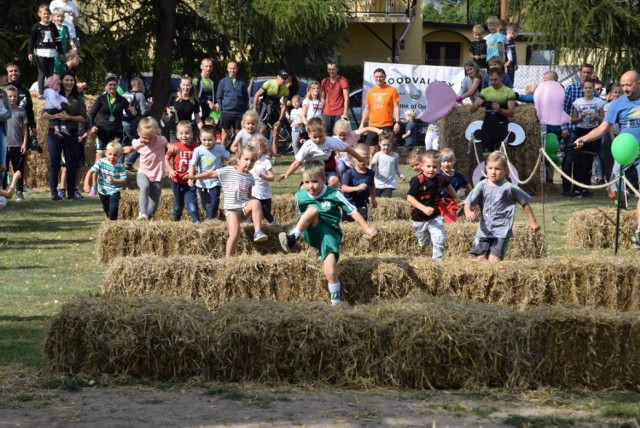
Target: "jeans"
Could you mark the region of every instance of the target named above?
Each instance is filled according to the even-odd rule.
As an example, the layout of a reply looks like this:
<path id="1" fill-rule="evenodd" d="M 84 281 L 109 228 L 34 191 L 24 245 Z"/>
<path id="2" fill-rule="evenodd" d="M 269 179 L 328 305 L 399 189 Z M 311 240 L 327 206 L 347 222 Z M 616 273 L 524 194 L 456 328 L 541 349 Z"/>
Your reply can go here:
<path id="1" fill-rule="evenodd" d="M 217 186 L 209 189 L 198 188 L 198 192 L 200 195 L 201 203 L 205 212 L 205 219 L 209 220 L 217 218 L 218 214 L 221 186 Z"/>
<path id="2" fill-rule="evenodd" d="M 432 258 L 437 261 L 443 260 L 446 240 L 444 225 L 444 220 L 442 216 L 438 216 L 429 220 L 419 221 L 412 221 L 412 225 L 418 239 L 418 243 L 421 249 L 430 244 L 432 245 Z"/>
<path id="3" fill-rule="evenodd" d="M 173 209 L 173 221 L 180 221 L 185 205 L 193 223 L 200 222 L 196 191 L 196 187 L 177 183 L 172 180 L 170 183 L 174 198 Z"/>
<path id="4" fill-rule="evenodd" d="M 0 168 L 7 167 L 7 141 L 5 133 L 3 126 L 0 126 Z M 6 178 L 6 170 L 1 172 L 0 173 L 0 184 L 4 185 Z"/>
<path id="5" fill-rule="evenodd" d="M 99 197 L 101 201 L 103 209 L 106 215 L 109 220 L 117 220 L 118 216 L 119 205 L 120 197 L 120 191 L 111 195 L 107 195 L 99 194 Z"/>
<path id="6" fill-rule="evenodd" d="M 291 134 L 292 140 L 292 146 L 294 153 L 294 155 L 296 155 L 300 149 L 300 140 L 302 132 L 301 127 L 300 127 L 295 126 L 292 130 Z"/>
<path id="7" fill-rule="evenodd" d="M 573 162 L 574 164 L 573 151 L 570 149 L 565 149 L 563 158 L 562 163 L 562 170 L 567 176 L 573 177 Z M 565 195 L 571 193 L 572 189 L 572 185 L 570 181 L 563 177 L 562 178 L 562 191 Z M 576 137 L 576 130 L 570 130 L 569 139 L 564 141 L 565 147 L 569 144 L 575 141 Z"/>
<path id="8" fill-rule="evenodd" d="M 70 136 L 59 140 L 54 134 L 54 130 L 50 128 L 47 135 L 47 143 L 49 154 L 49 171 L 48 178 L 51 195 L 53 196 L 58 194 L 57 189 L 58 180 L 61 164 L 61 155 L 64 154 L 67 170 L 67 195 L 72 196 L 75 189 L 75 185 L 78 172 L 79 150 L 78 137 L 78 133 L 77 129 L 69 129 Z"/>
<path id="9" fill-rule="evenodd" d="M 139 138 L 137 131 L 137 122 L 129 122 L 123 121 L 122 123 L 124 132 L 123 135 L 123 141 L 122 143 L 123 147 L 132 145 L 132 141 Z M 135 163 L 139 156 L 139 152 L 133 151 L 127 156 L 125 156 L 124 152 L 120 159 L 121 164 L 122 162 L 126 166 L 131 166 Z"/>

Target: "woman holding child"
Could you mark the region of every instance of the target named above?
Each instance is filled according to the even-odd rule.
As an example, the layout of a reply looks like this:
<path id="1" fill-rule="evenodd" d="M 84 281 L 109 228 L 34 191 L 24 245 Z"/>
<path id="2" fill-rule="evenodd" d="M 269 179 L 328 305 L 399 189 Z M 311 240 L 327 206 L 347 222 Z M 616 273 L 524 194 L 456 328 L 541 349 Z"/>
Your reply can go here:
<path id="1" fill-rule="evenodd" d="M 54 124 L 50 121 L 47 137 L 47 142 L 49 154 L 49 171 L 48 178 L 52 200 L 61 200 L 57 189 L 58 177 L 61 166 L 61 157 L 63 152 L 67 169 L 67 185 L 66 194 L 68 199 L 81 199 L 80 195 L 75 188 L 80 154 L 78 140 L 78 125 L 86 121 L 87 113 L 83 94 L 78 92 L 76 78 L 71 72 L 65 72 L 60 75 L 61 83 L 60 94 L 67 98 L 69 102 L 60 113 L 53 115 L 43 112 L 42 117 L 48 120 L 59 119 L 67 122 L 70 136 L 60 139 L 54 136 Z"/>

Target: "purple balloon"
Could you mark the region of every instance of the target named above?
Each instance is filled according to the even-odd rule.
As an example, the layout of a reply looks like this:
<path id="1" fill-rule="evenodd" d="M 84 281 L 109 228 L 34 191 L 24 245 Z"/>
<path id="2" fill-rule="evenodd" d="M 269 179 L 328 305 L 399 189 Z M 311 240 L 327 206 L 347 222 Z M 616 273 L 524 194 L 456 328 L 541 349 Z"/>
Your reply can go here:
<path id="1" fill-rule="evenodd" d="M 561 84 L 555 81 L 545 81 L 538 85 L 534 93 L 534 102 L 538 119 L 541 124 L 559 126 L 570 122 L 571 118 L 563 109 L 565 91 Z"/>
<path id="2" fill-rule="evenodd" d="M 452 110 L 456 103 L 456 95 L 450 85 L 444 82 L 438 81 L 434 81 L 427 86 L 425 94 L 427 105 L 425 111 L 418 118 L 424 122 L 434 123 L 446 116 Z"/>

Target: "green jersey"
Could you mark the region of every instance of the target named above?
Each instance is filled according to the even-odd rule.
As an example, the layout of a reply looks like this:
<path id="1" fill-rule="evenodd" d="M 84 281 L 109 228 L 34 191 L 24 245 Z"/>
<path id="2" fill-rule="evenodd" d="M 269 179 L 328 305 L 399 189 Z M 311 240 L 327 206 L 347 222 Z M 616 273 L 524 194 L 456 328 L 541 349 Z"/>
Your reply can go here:
<path id="1" fill-rule="evenodd" d="M 325 185 L 320 194 L 316 197 L 311 196 L 306 190 L 300 190 L 295 194 L 297 206 L 300 214 L 304 212 L 310 207 L 315 207 L 319 213 L 319 223 L 323 223 L 330 228 L 338 232 L 341 236 L 342 232 L 340 225 L 341 219 L 341 210 L 343 210 L 348 214 L 352 214 L 356 209 L 346 198 L 340 191 L 332 187 Z"/>

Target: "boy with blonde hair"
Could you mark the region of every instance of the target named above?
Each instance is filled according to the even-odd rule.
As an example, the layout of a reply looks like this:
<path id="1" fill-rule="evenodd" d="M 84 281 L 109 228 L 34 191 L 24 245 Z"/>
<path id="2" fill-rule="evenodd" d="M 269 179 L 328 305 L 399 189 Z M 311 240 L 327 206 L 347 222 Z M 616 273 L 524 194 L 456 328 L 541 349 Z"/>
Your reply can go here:
<path id="1" fill-rule="evenodd" d="M 312 161 L 302 165 L 302 189 L 296 193 L 296 204 L 301 214 L 295 228 L 288 234 L 281 231 L 279 238 L 282 247 L 285 252 L 290 252 L 296 245 L 298 240 L 304 235 L 304 239 L 313 247 L 319 250 L 323 261 L 323 271 L 328 282 L 331 304 L 337 306 L 340 302 L 340 293 L 341 287 L 337 274 L 336 268 L 339 257 L 340 244 L 342 237 L 342 230 L 340 226 L 341 211 L 347 212 L 369 237 L 377 236 L 378 230 L 368 225 L 356 208 L 346 198 L 340 191 L 327 185 L 324 164 L 320 161 Z"/>
<path id="2" fill-rule="evenodd" d="M 344 175 L 341 190 L 345 195 L 348 201 L 353 204 L 366 221 L 369 217 L 369 198 L 374 209 L 377 207 L 375 179 L 375 173 L 370 169 L 366 165 L 369 159 L 369 147 L 362 143 L 355 146 L 355 151 L 363 158 L 363 162 L 356 161 L 353 168 L 349 168 Z M 353 221 L 352 217 L 343 212 L 342 221 Z"/>
<path id="3" fill-rule="evenodd" d="M 126 171 L 123 164 L 118 162 L 123 150 L 119 141 L 115 140 L 108 143 L 103 157 L 97 160 L 87 173 L 85 177 L 84 189 L 87 194 L 90 190 L 91 184 L 97 177 L 97 191 L 105 213 L 109 220 L 117 220 L 121 190 L 126 183 Z"/>
<path id="4" fill-rule="evenodd" d="M 473 27 L 472 33 L 473 31 L 474 40 L 470 43 L 469 50 L 471 59 L 477 64 L 479 68 L 486 69 L 487 67 L 486 58 L 487 60 L 487 42 L 483 39 L 484 33 L 484 26 L 478 24 Z"/>
<path id="5" fill-rule="evenodd" d="M 537 232 L 540 228 L 536 221 L 533 211 L 529 203 L 531 197 L 525 192 L 505 179 L 509 173 L 507 158 L 505 154 L 499 151 L 494 151 L 486 158 L 486 178 L 478 183 L 464 201 L 464 212 L 467 220 L 475 221 L 477 217 L 472 207 L 479 205 L 482 212 L 482 216 L 470 253 L 480 261 L 487 260 L 491 262 L 495 262 L 503 260 L 506 253 L 509 239 L 512 235 L 512 228 L 515 216 L 515 203 L 521 204 L 528 217 L 532 231 Z"/>
<path id="6" fill-rule="evenodd" d="M 499 58 L 504 59 L 504 48 L 506 44 L 506 37 L 499 32 L 498 29 L 500 21 L 496 16 L 490 16 L 487 20 L 487 26 L 489 30 L 490 34 L 485 37 L 487 48 L 487 58 L 490 58 L 494 56 L 498 56 Z"/>

